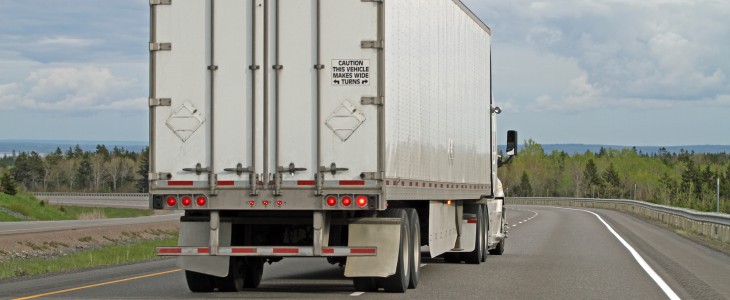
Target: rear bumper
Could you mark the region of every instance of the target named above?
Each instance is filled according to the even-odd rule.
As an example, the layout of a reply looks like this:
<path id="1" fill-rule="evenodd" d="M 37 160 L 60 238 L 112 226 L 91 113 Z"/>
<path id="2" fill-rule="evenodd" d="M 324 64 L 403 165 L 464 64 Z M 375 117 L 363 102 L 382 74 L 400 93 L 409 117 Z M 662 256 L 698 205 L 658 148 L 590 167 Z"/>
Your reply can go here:
<path id="1" fill-rule="evenodd" d="M 157 247 L 157 256 L 247 256 L 270 257 L 337 257 L 360 256 L 377 256 L 377 247 L 322 247 L 320 255 L 315 255 L 314 247 L 254 247 L 236 246 L 234 247 L 219 247 L 216 255 L 214 254 L 210 247 Z"/>

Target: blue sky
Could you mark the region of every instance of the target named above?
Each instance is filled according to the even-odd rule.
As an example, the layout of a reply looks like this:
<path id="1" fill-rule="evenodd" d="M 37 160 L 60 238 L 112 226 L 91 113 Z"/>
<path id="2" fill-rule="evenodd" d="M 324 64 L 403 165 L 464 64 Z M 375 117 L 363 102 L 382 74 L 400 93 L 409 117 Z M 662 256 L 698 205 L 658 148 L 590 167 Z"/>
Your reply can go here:
<path id="1" fill-rule="evenodd" d="M 626 0 L 594 1 L 462 0 L 493 30 L 494 90 L 496 101 L 505 110 L 500 117 L 500 130 L 519 129 L 521 139 L 532 138 L 541 143 L 586 143 L 632 145 L 730 144 L 730 45 L 730 2 L 723 0 Z M 148 0 L 24 0 L 0 0 L 0 139 L 105 140 L 146 141 L 148 131 L 146 98 L 148 93 Z"/>

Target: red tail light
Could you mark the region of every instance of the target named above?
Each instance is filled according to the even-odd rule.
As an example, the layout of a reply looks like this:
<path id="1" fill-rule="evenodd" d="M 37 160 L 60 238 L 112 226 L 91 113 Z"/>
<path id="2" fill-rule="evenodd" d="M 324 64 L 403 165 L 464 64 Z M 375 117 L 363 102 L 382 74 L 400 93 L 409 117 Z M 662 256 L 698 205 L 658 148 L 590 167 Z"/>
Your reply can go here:
<path id="1" fill-rule="evenodd" d="M 282 206 L 283 205 L 283 201 L 282 200 L 278 200 L 277 203 L 278 206 Z"/>
<path id="2" fill-rule="evenodd" d="M 328 196 L 326 199 L 326 203 L 329 207 L 333 207 L 337 205 L 337 197 L 333 196 Z"/>
<path id="3" fill-rule="evenodd" d="M 352 198 L 349 196 L 344 196 L 341 201 L 342 205 L 346 207 L 349 207 L 352 203 Z"/>
<path id="4" fill-rule="evenodd" d="M 255 206 L 255 201 L 251 200 L 250 202 L 249 200 L 249 204 L 251 207 Z"/>
<path id="5" fill-rule="evenodd" d="M 187 196 L 183 196 L 181 199 L 181 204 L 185 207 L 190 207 L 188 206 L 192 205 L 192 201 L 191 197 Z"/>
<path id="6" fill-rule="evenodd" d="M 368 204 L 368 199 L 366 196 L 362 195 L 356 197 L 356 204 L 360 207 L 366 207 Z"/>
<path id="7" fill-rule="evenodd" d="M 177 205 L 177 201 L 176 197 L 172 196 L 168 196 L 166 200 L 166 204 L 171 207 L 172 207 Z"/>
<path id="8" fill-rule="evenodd" d="M 265 206 L 267 206 L 271 203 L 267 200 L 265 200 L 261 203 Z"/>
<path id="9" fill-rule="evenodd" d="M 196 200 L 196 204 L 201 207 L 205 206 L 207 204 L 207 200 L 205 196 L 198 196 Z"/>

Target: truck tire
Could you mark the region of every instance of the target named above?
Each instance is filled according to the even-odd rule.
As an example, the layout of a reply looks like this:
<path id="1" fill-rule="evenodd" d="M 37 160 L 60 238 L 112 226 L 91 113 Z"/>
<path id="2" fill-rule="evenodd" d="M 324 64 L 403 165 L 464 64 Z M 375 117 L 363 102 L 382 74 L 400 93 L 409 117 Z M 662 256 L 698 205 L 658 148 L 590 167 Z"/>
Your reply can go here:
<path id="1" fill-rule="evenodd" d="M 257 288 L 260 284 L 263 274 L 264 263 L 264 259 L 254 258 L 249 258 L 246 267 L 246 272 L 243 285 L 244 288 Z"/>
<path id="2" fill-rule="evenodd" d="M 240 257 L 230 257 L 229 270 L 228 276 L 222 278 L 216 277 L 215 284 L 219 292 L 235 292 L 242 291 L 244 287 L 244 283 L 246 274 L 246 267 L 244 263 L 244 259 Z"/>
<path id="3" fill-rule="evenodd" d="M 477 220 L 476 229 L 475 246 L 473 251 L 466 253 L 462 253 L 462 259 L 468 264 L 480 264 L 482 257 L 484 253 L 484 223 L 483 210 L 481 205 L 478 205 L 477 210 Z"/>
<path id="4" fill-rule="evenodd" d="M 490 228 L 489 227 L 489 211 L 487 206 L 482 206 L 484 210 L 483 211 L 483 218 L 484 216 L 483 223 L 483 248 L 484 250 L 481 258 L 481 262 L 486 262 L 489 253 L 490 252 L 486 250 L 489 249 Z"/>
<path id="5" fill-rule="evenodd" d="M 501 255 L 504 253 L 505 249 L 506 238 L 503 238 L 494 249 L 489 249 L 489 254 L 496 255 Z M 505 222 L 504 215 L 501 220 L 500 228 L 502 228 L 502 233 L 506 232 L 505 231 Z"/>
<path id="6" fill-rule="evenodd" d="M 384 288 L 385 292 L 396 293 L 404 293 L 408 288 L 410 280 L 410 251 L 411 251 L 410 247 L 412 243 L 410 236 L 409 222 L 407 212 L 403 209 L 389 209 L 379 214 L 379 217 L 386 218 L 400 218 L 401 222 L 401 234 L 398 257 L 395 274 L 391 276 L 384 278 L 378 280 L 381 286 Z"/>
<path id="7" fill-rule="evenodd" d="M 206 274 L 185 270 L 186 279 L 189 290 L 194 293 L 206 293 L 213 292 L 214 288 L 214 281 L 216 277 Z"/>
<path id="8" fill-rule="evenodd" d="M 355 290 L 359 292 L 376 292 L 378 289 L 377 283 L 375 277 L 354 277 L 353 280 Z"/>
<path id="9" fill-rule="evenodd" d="M 420 221 L 416 209 L 411 208 L 407 210 L 410 232 L 411 249 L 409 257 L 410 261 L 410 278 L 408 288 L 411 289 L 415 289 L 419 283 L 420 277 L 420 265 L 421 261 L 420 240 L 421 235 L 420 228 Z"/>

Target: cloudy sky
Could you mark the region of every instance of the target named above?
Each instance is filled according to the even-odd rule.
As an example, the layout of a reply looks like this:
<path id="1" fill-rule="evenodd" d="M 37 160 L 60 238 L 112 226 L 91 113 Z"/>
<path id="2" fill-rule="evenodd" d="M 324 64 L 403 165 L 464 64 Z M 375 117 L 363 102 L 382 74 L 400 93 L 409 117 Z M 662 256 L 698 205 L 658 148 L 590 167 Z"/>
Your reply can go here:
<path id="1" fill-rule="evenodd" d="M 516 0 L 462 0 L 493 29 L 494 88 L 496 101 L 504 109 L 499 125 L 501 130 L 519 129 L 521 139 L 532 138 L 541 143 L 592 143 L 626 145 L 730 144 L 730 16 L 730 2 L 725 0 L 621 0 L 599 1 L 582 0 L 542 1 Z M 148 0 L 0 0 L 0 139 L 107 140 L 142 141 L 147 140 Z"/>

